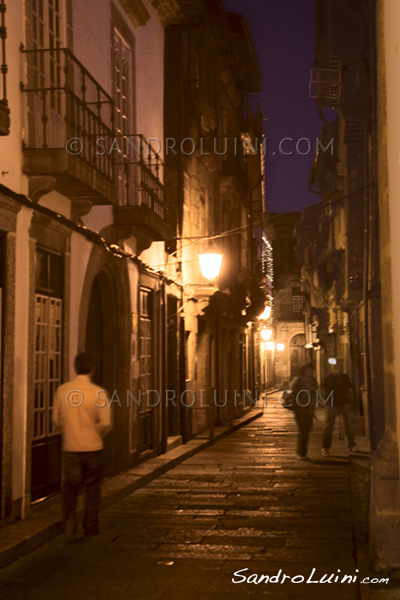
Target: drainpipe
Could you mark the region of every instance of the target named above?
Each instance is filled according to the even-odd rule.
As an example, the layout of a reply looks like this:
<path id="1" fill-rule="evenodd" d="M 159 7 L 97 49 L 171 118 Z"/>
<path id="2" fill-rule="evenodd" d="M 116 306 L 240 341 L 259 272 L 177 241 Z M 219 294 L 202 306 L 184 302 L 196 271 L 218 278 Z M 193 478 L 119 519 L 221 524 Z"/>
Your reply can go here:
<path id="1" fill-rule="evenodd" d="M 182 284 L 181 289 L 181 302 L 179 342 L 180 349 L 179 354 L 179 399 L 181 399 L 182 395 L 186 388 L 186 374 L 185 370 L 186 360 L 185 353 L 186 355 L 185 338 L 185 321 L 183 309 L 184 303 L 184 288 Z M 180 428 L 183 444 L 187 443 L 188 439 L 187 424 L 187 413 L 188 409 L 179 400 L 180 414 Z"/>
<path id="2" fill-rule="evenodd" d="M 374 450 L 376 447 L 376 443 L 372 420 L 373 413 L 372 396 L 371 354 L 370 343 L 369 310 L 369 256 L 370 252 L 369 247 L 369 231 L 370 209 L 370 186 L 368 186 L 366 192 L 364 211 L 364 262 L 363 293 L 364 315 L 364 341 L 365 363 L 366 388 L 367 398 L 369 428 L 371 449 Z M 369 180 L 369 170 L 367 164 L 368 178 Z"/>
<path id="3" fill-rule="evenodd" d="M 161 451 L 163 453 L 167 452 L 168 430 L 168 409 L 166 401 L 167 379 L 167 306 L 166 283 L 163 277 L 161 287 L 162 304 L 161 323 L 161 361 L 162 383 L 161 420 L 162 428 Z"/>

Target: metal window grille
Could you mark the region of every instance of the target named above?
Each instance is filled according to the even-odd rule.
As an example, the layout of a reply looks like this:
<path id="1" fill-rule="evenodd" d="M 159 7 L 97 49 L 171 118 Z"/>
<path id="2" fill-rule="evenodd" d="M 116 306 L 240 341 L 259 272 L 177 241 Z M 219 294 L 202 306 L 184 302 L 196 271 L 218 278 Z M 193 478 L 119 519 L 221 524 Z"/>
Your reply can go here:
<path id="1" fill-rule="evenodd" d="M 140 417 L 139 440 L 139 452 L 143 452 L 153 447 L 153 435 L 152 431 L 153 425 L 153 411 L 149 406 L 147 392 L 153 388 L 153 327 L 151 315 L 151 291 L 142 289 L 140 292 L 140 381 L 141 403 Z"/>
<path id="2" fill-rule="evenodd" d="M 309 94 L 309 98 L 315 98 L 336 100 L 340 97 L 341 87 L 341 73 L 339 69 L 318 68 L 314 68 L 310 71 Z"/>
<path id="3" fill-rule="evenodd" d="M 295 312 L 301 312 L 301 296 L 299 295 L 293 295 L 292 298 L 292 311 Z"/>
<path id="4" fill-rule="evenodd" d="M 117 166 L 116 174 L 117 176 L 118 192 L 120 203 L 124 205 L 134 202 L 130 197 L 133 193 L 133 172 L 132 157 L 129 161 L 129 148 L 127 141 L 131 132 L 131 81 L 130 75 L 132 72 L 132 54 L 129 46 L 118 31 L 114 28 L 114 89 L 115 111 L 115 130 L 118 137 L 118 141 L 121 149 L 122 159 Z"/>
<path id="5" fill-rule="evenodd" d="M 35 294 L 35 343 L 34 366 L 34 428 L 33 439 L 38 439 L 47 437 L 53 434 L 51 422 L 55 390 L 61 384 L 61 347 L 62 325 L 62 299 Z"/>

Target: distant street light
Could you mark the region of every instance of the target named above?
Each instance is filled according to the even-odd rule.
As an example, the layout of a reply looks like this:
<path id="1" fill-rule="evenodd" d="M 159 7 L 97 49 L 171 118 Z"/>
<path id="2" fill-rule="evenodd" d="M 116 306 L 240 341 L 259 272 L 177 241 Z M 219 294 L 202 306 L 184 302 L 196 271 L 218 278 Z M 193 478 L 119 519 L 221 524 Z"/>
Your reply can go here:
<path id="1" fill-rule="evenodd" d="M 220 272 L 223 256 L 214 248 L 210 248 L 210 249 L 198 255 L 199 259 L 201 272 L 204 277 L 210 281 L 212 281 L 217 278 Z"/>
<path id="2" fill-rule="evenodd" d="M 285 344 L 281 343 L 277 343 L 277 346 L 276 347 L 278 352 L 282 352 L 285 348 Z"/>
<path id="3" fill-rule="evenodd" d="M 261 335 L 262 339 L 266 342 L 271 339 L 272 334 L 272 330 L 270 329 L 263 328 L 261 331 Z"/>
<path id="4" fill-rule="evenodd" d="M 267 305 L 264 310 L 264 311 L 258 318 L 261 320 L 268 320 L 269 316 L 270 318 L 271 310 L 271 306 L 269 306 Z"/>

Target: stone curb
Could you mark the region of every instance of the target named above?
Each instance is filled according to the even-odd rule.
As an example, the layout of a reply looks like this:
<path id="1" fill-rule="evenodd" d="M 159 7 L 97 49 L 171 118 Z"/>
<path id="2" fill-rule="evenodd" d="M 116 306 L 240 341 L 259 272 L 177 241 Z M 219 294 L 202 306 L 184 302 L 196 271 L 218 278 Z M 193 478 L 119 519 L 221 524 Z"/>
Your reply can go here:
<path id="1" fill-rule="evenodd" d="M 105 508 L 146 485 L 192 456 L 205 449 L 224 437 L 248 424 L 262 416 L 263 411 L 257 409 L 246 414 L 229 426 L 215 428 L 212 443 L 207 436 L 196 438 L 183 445 L 179 446 L 164 454 L 123 472 L 117 476 L 104 480 L 103 487 L 103 497 L 101 503 L 101 509 Z M 26 519 L 11 524 L 0 530 L 0 569 L 31 552 L 40 546 L 62 533 L 61 508 L 60 502 L 38 511 Z M 82 509 L 77 514 L 82 515 Z"/>

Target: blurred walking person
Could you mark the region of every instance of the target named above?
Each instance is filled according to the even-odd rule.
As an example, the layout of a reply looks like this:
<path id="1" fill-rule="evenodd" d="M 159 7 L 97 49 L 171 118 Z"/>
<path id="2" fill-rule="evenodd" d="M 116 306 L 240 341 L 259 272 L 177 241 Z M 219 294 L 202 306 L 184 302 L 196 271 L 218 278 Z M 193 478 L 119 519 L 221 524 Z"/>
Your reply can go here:
<path id="1" fill-rule="evenodd" d="M 295 418 L 298 429 L 297 448 L 297 455 L 300 460 L 309 460 L 307 453 L 309 437 L 312 427 L 316 402 L 316 396 L 318 389 L 318 384 L 315 375 L 315 365 L 311 362 L 307 362 L 300 368 L 300 376 L 295 378 L 290 384 L 292 405 Z"/>
<path id="2" fill-rule="evenodd" d="M 104 444 L 104 438 L 111 429 L 111 409 L 108 394 L 92 382 L 91 378 L 95 367 L 93 359 L 89 353 L 80 353 L 75 357 L 74 364 L 76 377 L 58 388 L 55 395 L 52 420 L 55 432 L 60 432 L 62 436 L 63 470 L 64 477 L 63 490 L 63 509 L 65 541 L 70 544 L 76 542 L 76 509 L 78 496 L 81 489 L 85 489 L 85 503 L 83 525 L 85 537 L 89 537 L 98 533 L 98 517 L 100 501 L 102 470 L 102 452 Z"/>
<path id="3" fill-rule="evenodd" d="M 341 359 L 336 359 L 336 363 L 333 368 L 333 371 L 324 378 L 323 387 L 324 397 L 329 399 L 325 406 L 325 414 L 326 422 L 323 434 L 322 446 L 321 451 L 323 456 L 328 456 L 332 440 L 332 435 L 335 422 L 337 416 L 342 415 L 344 425 L 345 435 L 349 451 L 356 450 L 352 420 L 352 411 L 351 407 L 352 393 L 352 384 L 349 377 L 344 371 L 344 361 Z"/>

